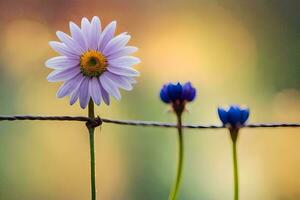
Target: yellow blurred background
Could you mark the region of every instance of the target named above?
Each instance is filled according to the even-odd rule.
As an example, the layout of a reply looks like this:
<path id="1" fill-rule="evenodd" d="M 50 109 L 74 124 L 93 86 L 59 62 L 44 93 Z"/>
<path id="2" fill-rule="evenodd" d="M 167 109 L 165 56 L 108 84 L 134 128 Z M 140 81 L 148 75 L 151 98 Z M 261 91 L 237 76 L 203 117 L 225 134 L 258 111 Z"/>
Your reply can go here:
<path id="1" fill-rule="evenodd" d="M 51 70 L 44 67 L 44 61 L 57 54 L 49 47 L 48 42 L 56 39 L 55 34 L 57 30 L 68 31 L 68 21 L 79 23 L 82 17 L 100 16 L 103 25 L 117 19 L 117 32 L 129 32 L 132 36 L 131 44 L 140 48 L 136 56 L 141 57 L 142 63 L 136 68 L 142 73 L 132 92 L 122 92 L 122 98 L 120 102 L 113 101 L 110 106 L 102 105 L 96 109 L 96 113 L 106 118 L 152 120 L 168 122 L 174 121 L 174 116 L 167 112 L 168 108 L 157 97 L 163 83 L 173 81 L 191 81 L 198 91 L 197 100 L 189 106 L 189 112 L 184 115 L 185 123 L 220 124 L 216 111 L 216 107 L 233 103 L 250 106 L 251 111 L 249 122 L 300 122 L 300 12 L 300 5 L 299 1 L 233 0 L 164 0 L 112 0 L 108 1 L 60 0 L 0 0 L 0 43 L 0 115 L 24 114 L 45 115 L 87 115 L 87 111 L 81 109 L 78 103 L 73 106 L 68 105 L 68 98 L 57 99 L 55 95 L 60 83 L 47 83 L 46 77 Z M 89 199 L 89 145 L 87 131 L 84 123 L 74 122 L 29 122 L 0 122 L 0 200 L 76 200 Z M 98 200 L 160 200 L 167 199 L 169 190 L 175 177 L 177 147 L 175 130 L 158 128 L 123 127 L 116 125 L 105 124 L 96 130 L 96 150 Z M 268 129 L 242 129 L 238 147 L 240 178 L 241 200 L 300 200 L 300 129 L 286 128 Z M 183 182 L 180 196 L 181 200 L 221 200 L 232 199 L 232 163 L 230 141 L 226 130 L 185 130 L 186 156 Z"/>

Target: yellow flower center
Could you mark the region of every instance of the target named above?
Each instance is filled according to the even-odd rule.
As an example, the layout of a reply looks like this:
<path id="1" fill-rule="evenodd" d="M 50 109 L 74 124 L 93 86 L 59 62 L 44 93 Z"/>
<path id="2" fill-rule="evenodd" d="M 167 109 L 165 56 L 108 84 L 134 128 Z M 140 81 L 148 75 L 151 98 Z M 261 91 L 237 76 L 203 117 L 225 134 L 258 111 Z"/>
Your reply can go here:
<path id="1" fill-rule="evenodd" d="M 80 66 L 81 72 L 84 76 L 93 77 L 98 77 L 104 72 L 107 70 L 107 60 L 105 56 L 99 52 L 94 50 L 89 50 L 80 56 Z"/>

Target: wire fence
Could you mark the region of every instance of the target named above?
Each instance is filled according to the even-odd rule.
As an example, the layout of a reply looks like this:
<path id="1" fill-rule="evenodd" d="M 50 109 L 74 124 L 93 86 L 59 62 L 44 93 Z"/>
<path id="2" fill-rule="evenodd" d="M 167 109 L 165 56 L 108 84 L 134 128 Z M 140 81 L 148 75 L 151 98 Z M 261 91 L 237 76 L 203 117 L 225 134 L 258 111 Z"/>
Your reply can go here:
<path id="1" fill-rule="evenodd" d="M 15 121 L 20 120 L 55 121 L 76 121 L 85 122 L 89 125 L 96 127 L 102 125 L 102 123 L 107 123 L 121 125 L 135 126 L 154 127 L 177 128 L 177 125 L 173 123 L 165 123 L 153 121 L 128 120 L 118 120 L 96 117 L 97 118 L 92 118 L 81 116 L 40 116 L 22 115 L 6 116 L 0 115 L 0 121 Z M 242 127 L 244 128 L 267 128 L 290 127 L 300 127 L 300 123 L 257 123 L 253 124 L 247 124 Z M 194 125 L 183 125 L 182 128 L 199 129 L 214 129 L 227 128 L 222 125 L 206 125 L 196 124 Z"/>

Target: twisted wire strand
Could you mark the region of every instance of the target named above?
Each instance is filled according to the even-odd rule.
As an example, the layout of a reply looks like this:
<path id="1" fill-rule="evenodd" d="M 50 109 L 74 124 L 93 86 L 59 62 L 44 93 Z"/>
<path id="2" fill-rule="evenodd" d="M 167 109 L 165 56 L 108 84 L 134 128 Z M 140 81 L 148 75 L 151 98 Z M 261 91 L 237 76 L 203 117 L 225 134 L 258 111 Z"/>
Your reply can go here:
<path id="1" fill-rule="evenodd" d="M 6 116 L 0 115 L 0 121 L 6 121 L 27 120 L 31 120 L 54 121 L 78 121 L 87 122 L 87 126 L 89 124 L 95 127 L 99 126 L 103 123 L 109 123 L 121 125 L 138 126 L 145 126 L 172 128 L 176 128 L 177 126 L 176 124 L 172 123 L 166 123 L 151 121 L 129 120 L 116 120 L 104 118 L 96 117 L 98 118 L 92 118 L 81 116 L 40 116 L 22 115 Z M 288 127 L 300 127 L 300 123 L 259 123 L 255 124 L 248 124 L 242 127 L 247 128 L 265 128 Z M 195 124 L 197 125 L 183 125 L 182 128 L 199 129 L 214 129 L 227 128 L 222 125 L 199 125 Z"/>

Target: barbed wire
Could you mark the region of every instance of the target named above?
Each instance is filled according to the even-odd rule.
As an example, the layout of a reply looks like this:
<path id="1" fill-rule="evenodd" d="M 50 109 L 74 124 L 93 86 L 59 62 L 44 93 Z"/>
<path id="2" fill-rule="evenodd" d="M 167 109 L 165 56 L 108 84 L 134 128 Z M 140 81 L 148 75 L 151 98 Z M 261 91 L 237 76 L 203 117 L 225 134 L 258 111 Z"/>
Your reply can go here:
<path id="1" fill-rule="evenodd" d="M 108 123 L 121 125 L 136 126 L 160 127 L 171 128 L 175 128 L 178 126 L 173 123 L 166 123 L 151 121 L 129 120 L 117 120 L 97 117 L 93 119 L 88 117 L 80 116 L 42 116 L 22 115 L 6 116 L 0 115 L 0 121 L 7 121 L 26 120 L 30 120 L 53 121 L 79 121 L 86 122 L 95 127 L 99 126 L 103 123 Z M 287 127 L 300 127 L 300 123 L 257 123 L 255 124 L 246 124 L 243 128 L 266 128 Z M 222 125 L 201 125 L 195 124 L 197 125 L 183 125 L 182 128 L 199 129 L 214 129 L 227 128 Z"/>

